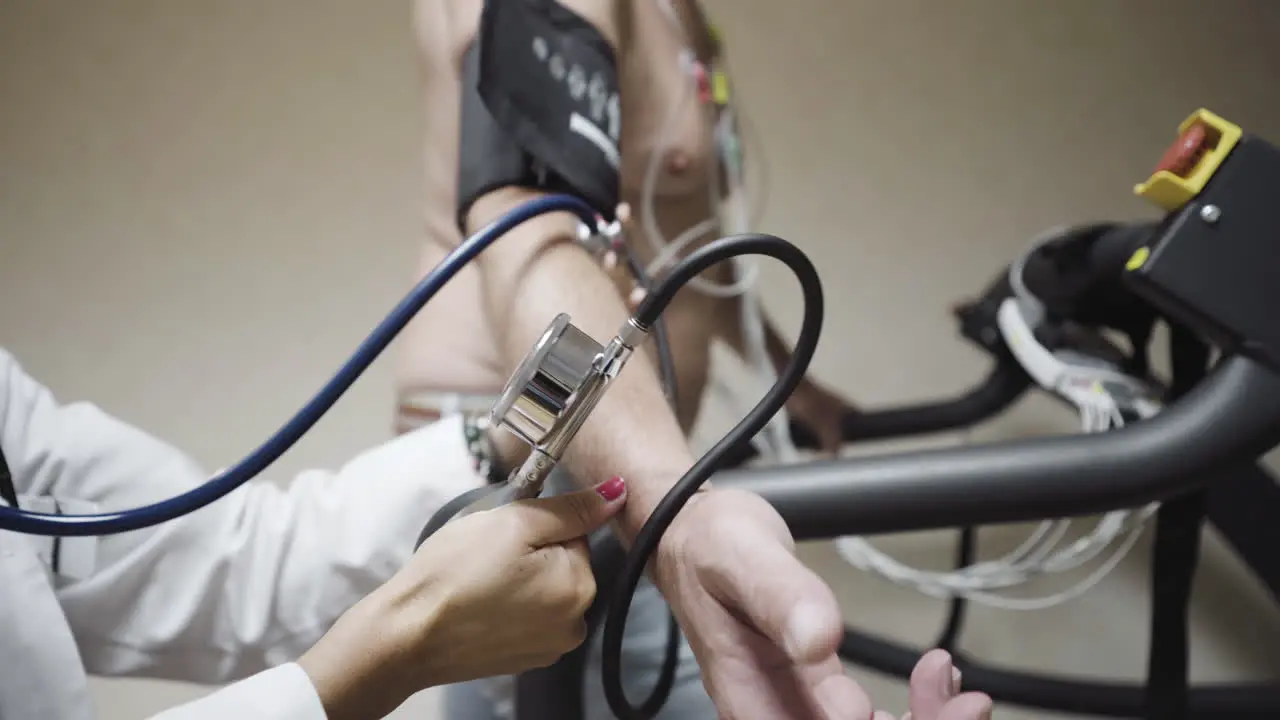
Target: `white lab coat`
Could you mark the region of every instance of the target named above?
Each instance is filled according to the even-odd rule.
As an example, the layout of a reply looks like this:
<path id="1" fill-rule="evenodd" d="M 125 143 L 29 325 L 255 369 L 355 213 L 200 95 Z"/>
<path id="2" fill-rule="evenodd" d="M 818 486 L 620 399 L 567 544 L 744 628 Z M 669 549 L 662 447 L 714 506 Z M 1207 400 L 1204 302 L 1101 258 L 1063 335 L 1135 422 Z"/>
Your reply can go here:
<path id="1" fill-rule="evenodd" d="M 458 421 L 444 420 L 363 453 L 336 472 L 302 472 L 285 490 L 273 483 L 251 483 L 189 516 L 153 528 L 99 538 L 68 538 L 58 541 L 58 572 L 52 572 L 53 542 L 0 530 L 0 718 L 7 720 L 88 720 L 94 716 L 86 674 L 159 678 L 229 685 L 201 699 L 158 715 L 165 720 L 323 720 L 325 715 L 308 677 L 293 661 L 328 629 L 342 612 L 402 567 L 425 520 L 449 499 L 482 483 L 466 451 Z M 78 513 L 135 507 L 173 496 L 204 481 L 209 475 L 179 450 L 84 403 L 59 405 L 51 393 L 26 374 L 12 356 L 0 349 L 0 441 L 23 507 Z"/>

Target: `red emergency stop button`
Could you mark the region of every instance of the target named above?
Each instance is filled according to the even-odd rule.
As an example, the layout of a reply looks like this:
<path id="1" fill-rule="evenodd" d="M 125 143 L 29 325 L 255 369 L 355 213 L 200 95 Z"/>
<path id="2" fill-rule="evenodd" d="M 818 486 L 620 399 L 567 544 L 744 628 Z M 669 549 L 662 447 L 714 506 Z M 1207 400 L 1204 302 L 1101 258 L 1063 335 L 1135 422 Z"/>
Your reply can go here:
<path id="1" fill-rule="evenodd" d="M 1145 181 L 1136 185 L 1133 192 L 1168 212 L 1173 212 L 1201 193 L 1226 160 L 1244 134 L 1239 127 L 1203 108 L 1196 111 L 1179 125 L 1176 139 L 1166 151 L 1151 176 Z"/>
<path id="2" fill-rule="evenodd" d="M 1189 175 L 1203 156 L 1211 147 L 1209 127 L 1203 122 L 1194 122 L 1182 133 L 1168 149 L 1155 168 L 1156 172 L 1167 171 L 1180 177 L 1185 177 Z"/>

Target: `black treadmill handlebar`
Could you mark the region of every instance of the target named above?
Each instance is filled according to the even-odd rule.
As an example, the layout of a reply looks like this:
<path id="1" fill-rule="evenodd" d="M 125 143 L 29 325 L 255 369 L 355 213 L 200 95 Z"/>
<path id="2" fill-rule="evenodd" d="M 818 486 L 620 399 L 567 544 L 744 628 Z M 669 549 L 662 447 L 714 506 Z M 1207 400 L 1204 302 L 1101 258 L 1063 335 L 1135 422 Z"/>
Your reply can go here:
<path id="1" fill-rule="evenodd" d="M 974 425 L 998 414 L 1010 406 L 1030 387 L 1031 380 L 1013 357 L 1004 353 L 997 356 L 995 364 L 982 382 L 957 397 L 946 400 L 883 410 L 853 413 L 843 419 L 842 434 L 846 443 L 936 433 Z M 790 433 L 797 447 L 804 449 L 818 448 L 818 439 L 806 425 L 793 421 L 790 425 Z M 727 456 L 723 467 L 732 468 L 740 466 L 758 454 L 754 447 L 749 446 Z"/>
<path id="2" fill-rule="evenodd" d="M 1253 462 L 1280 439 L 1280 377 L 1251 360 L 1237 355 L 1222 362 L 1204 382 L 1156 417 L 1106 433 L 1014 441 L 785 466 L 727 471 L 716 476 L 715 484 L 755 491 L 773 504 L 800 540 L 1025 521 L 1089 514 L 1161 501 L 1211 481 L 1222 468 Z"/>
<path id="3" fill-rule="evenodd" d="M 953 399 L 892 409 L 852 414 L 843 420 L 843 435 L 846 441 L 862 441 L 936 433 L 970 426 L 985 420 L 1005 410 L 1029 388 L 1031 379 L 1012 356 L 1004 354 L 996 357 L 996 363 L 983 382 L 960 396 Z"/>

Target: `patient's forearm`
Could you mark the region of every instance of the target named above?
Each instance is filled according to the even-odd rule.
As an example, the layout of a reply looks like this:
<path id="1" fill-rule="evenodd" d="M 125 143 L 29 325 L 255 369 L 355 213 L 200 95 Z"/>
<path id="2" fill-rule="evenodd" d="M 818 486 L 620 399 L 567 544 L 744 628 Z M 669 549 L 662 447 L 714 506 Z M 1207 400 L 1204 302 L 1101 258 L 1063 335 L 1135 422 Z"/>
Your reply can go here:
<path id="1" fill-rule="evenodd" d="M 565 214 L 551 214 L 526 222 L 481 254 L 480 261 L 488 306 L 507 371 L 512 371 L 558 312 L 570 313 L 574 323 L 601 342 L 607 342 L 625 322 L 628 312 L 619 292 L 595 260 L 573 241 L 577 220 Z M 683 433 L 661 389 L 659 377 L 647 353 L 637 351 L 576 437 L 565 458 L 568 467 L 583 483 L 593 483 L 617 474 L 627 478 L 631 494 L 621 523 L 627 536 L 636 533 L 662 496 L 694 461 Z M 474 205 L 468 225 L 476 229 L 533 194 L 510 190 L 492 194 Z"/>

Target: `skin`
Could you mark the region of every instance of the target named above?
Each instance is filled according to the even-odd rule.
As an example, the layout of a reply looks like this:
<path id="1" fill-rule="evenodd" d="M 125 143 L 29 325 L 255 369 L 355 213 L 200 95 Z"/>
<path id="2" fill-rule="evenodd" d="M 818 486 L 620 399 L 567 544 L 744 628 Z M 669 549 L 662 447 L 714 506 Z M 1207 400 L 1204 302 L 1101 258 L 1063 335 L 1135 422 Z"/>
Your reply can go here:
<path id="1" fill-rule="evenodd" d="M 398 355 L 397 384 L 402 396 L 421 391 L 497 394 L 512 371 L 503 328 L 495 326 L 495 315 L 486 304 L 484 270 L 476 263 L 462 270 L 403 332 Z M 425 274 L 463 239 L 454 221 L 459 129 L 459 79 L 456 71 L 463 51 L 474 35 L 481 7 L 480 0 L 417 3 L 417 22 L 425 89 L 425 243 L 420 257 L 419 274 Z M 679 71 L 678 58 L 687 42 L 652 1 L 619 3 L 615 0 L 572 0 L 562 3 L 586 17 L 612 15 L 611 26 L 627 29 L 627 51 L 619 54 L 623 104 L 622 199 L 639 213 L 644 177 L 670 109 L 679 106 L 690 81 Z M 657 223 L 668 240 L 707 218 L 710 173 L 719 170 L 712 138 L 712 118 L 705 106 L 686 100 L 660 167 L 654 204 Z M 687 431 L 697 419 L 708 378 L 711 343 L 718 339 L 743 352 L 740 299 L 718 299 L 690 289 L 681 293 L 665 314 L 680 390 L 677 422 Z M 788 411 L 823 440 L 823 451 L 834 452 L 840 446 L 839 419 L 853 408 L 817 382 L 807 377 L 790 400 Z M 638 221 L 627 223 L 629 250 L 646 266 L 655 254 Z M 776 369 L 790 358 L 789 344 L 766 319 L 767 352 Z M 693 4 L 675 3 L 687 28 L 703 27 L 702 17 Z M 607 273 L 620 298 L 630 295 L 634 281 L 623 271 Z M 733 282 L 731 266 L 723 264 L 703 274 L 707 280 L 725 285 Z M 496 438 L 508 460 L 518 461 L 521 448 L 500 433 Z M 403 430 L 421 423 L 424 418 L 402 409 L 396 425 Z M 707 31 L 691 33 L 701 55 L 710 54 Z M 689 251 L 721 235 L 716 227 L 689 247 Z M 655 362 L 653 342 L 645 348 Z"/>
<path id="2" fill-rule="evenodd" d="M 484 677 L 521 672 L 549 665 L 582 643 L 586 630 L 583 615 L 597 593 L 585 537 L 603 525 L 626 504 L 625 485 L 617 478 L 596 488 L 555 497 L 521 502 L 454 520 L 435 533 L 392 579 L 351 608 L 298 662 L 315 686 L 329 720 L 370 720 L 386 716 L 414 693 L 430 687 Z M 462 561 L 457 554 L 464 548 L 484 548 Z"/>
<path id="3" fill-rule="evenodd" d="M 653 578 L 674 610 L 697 657 L 707 689 L 725 720 L 840 718 L 870 719 L 874 708 L 863 689 L 845 674 L 835 652 L 844 626 L 830 588 L 795 558 L 793 538 L 777 513 L 759 497 L 734 490 L 704 489 L 686 506 L 661 541 L 652 566 Z M 481 254 L 419 316 L 403 340 L 399 382 L 403 391 L 427 389 L 495 393 L 557 312 L 569 312 L 577 325 L 598 339 L 610 338 L 627 316 L 630 286 L 605 270 L 575 243 L 576 219 L 554 213 L 527 222 Z M 666 313 L 682 397 L 674 413 L 663 396 L 652 355 L 636 355 L 579 433 L 563 461 L 578 478 L 620 473 L 630 479 L 629 501 L 614 525 L 624 543 L 633 538 L 658 502 L 695 459 L 684 436 L 696 417 L 708 374 L 710 338 L 718 336 L 735 343 L 739 334 L 737 304 L 685 289 Z M 622 92 L 622 186 L 624 199 L 635 205 L 662 121 L 683 90 L 676 60 L 684 44 L 655 2 L 644 0 L 560 0 L 562 4 L 592 23 L 617 51 Z M 425 103 L 425 242 L 421 269 L 425 273 L 463 240 L 455 220 L 461 57 L 477 28 L 481 0 L 421 0 L 414 5 Z M 656 201 L 659 222 L 668 238 L 706 217 L 706 186 L 715 170 L 707 118 L 690 102 L 664 158 Z M 540 193 L 520 188 L 502 188 L 480 198 L 467 215 L 465 232 L 471 232 Z M 968 720 L 982 716 L 921 708 L 913 720 Z M 631 247 L 643 262 L 652 257 L 648 242 L 631 237 Z M 771 344 L 775 363 L 786 359 L 786 346 L 774 331 Z M 710 280 L 728 282 L 728 266 L 709 270 Z M 951 687 L 926 672 L 923 680 Z M 687 18 L 694 6 L 677 4 Z M 800 397 L 820 386 L 808 382 Z M 509 463 L 515 448 L 504 448 Z"/>

